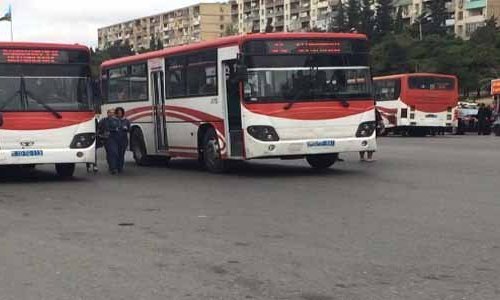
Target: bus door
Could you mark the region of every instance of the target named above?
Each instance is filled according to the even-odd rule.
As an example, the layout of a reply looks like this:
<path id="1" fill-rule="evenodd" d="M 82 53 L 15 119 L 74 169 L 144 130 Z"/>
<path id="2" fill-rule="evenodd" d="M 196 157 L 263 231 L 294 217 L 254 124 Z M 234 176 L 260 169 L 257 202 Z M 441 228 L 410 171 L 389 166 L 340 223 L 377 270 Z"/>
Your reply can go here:
<path id="1" fill-rule="evenodd" d="M 167 151 L 168 146 L 167 131 L 166 112 L 165 103 L 165 75 L 162 68 L 157 70 L 152 70 L 150 73 L 151 88 L 153 111 L 153 119 L 155 134 L 155 140 L 156 148 L 157 152 L 163 152 Z"/>
<path id="2" fill-rule="evenodd" d="M 226 104 L 228 119 L 230 150 L 230 156 L 234 158 L 241 157 L 244 155 L 243 142 L 242 115 L 241 109 L 240 88 L 240 84 L 236 77 L 236 66 L 237 60 L 227 60 L 222 62 L 223 68 L 225 71 L 226 78 L 225 82 L 226 86 L 225 100 Z"/>

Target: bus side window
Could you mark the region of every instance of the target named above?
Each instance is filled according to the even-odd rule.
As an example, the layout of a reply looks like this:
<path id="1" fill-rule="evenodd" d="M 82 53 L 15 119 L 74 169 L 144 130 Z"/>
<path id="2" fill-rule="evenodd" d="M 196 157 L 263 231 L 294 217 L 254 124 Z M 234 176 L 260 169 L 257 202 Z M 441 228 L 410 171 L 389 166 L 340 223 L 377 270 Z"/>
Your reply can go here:
<path id="1" fill-rule="evenodd" d="M 193 54 L 188 57 L 187 68 L 188 96 L 212 96 L 217 94 L 217 51 L 205 51 Z"/>
<path id="2" fill-rule="evenodd" d="M 166 95 L 169 99 L 183 97 L 187 96 L 187 91 L 186 68 L 186 56 L 179 56 L 166 59 L 167 72 L 166 81 Z"/>

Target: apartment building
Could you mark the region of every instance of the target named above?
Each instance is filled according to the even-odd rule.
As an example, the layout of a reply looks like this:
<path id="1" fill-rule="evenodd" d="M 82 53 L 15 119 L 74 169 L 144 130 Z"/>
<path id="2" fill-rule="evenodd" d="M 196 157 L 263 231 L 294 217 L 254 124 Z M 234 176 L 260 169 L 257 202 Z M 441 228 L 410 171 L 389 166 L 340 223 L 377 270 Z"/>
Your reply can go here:
<path id="1" fill-rule="evenodd" d="M 122 43 L 128 42 L 135 51 L 150 48 L 151 40 L 162 40 L 164 47 L 168 47 L 186 44 L 213 39 L 223 36 L 229 26 L 231 26 L 231 6 L 227 3 L 202 3 L 195 5 L 156 15 L 136 19 L 98 29 L 98 45 L 99 49 L 104 49 L 117 42 Z"/>
<path id="2" fill-rule="evenodd" d="M 480 27 L 484 26 L 487 20 L 494 16 L 496 17 L 500 17 L 500 0 L 455 0 L 456 19 L 455 32 L 456 35 L 464 39 L 469 39 L 472 33 Z"/>
<path id="3" fill-rule="evenodd" d="M 234 0 L 230 2 L 232 22 L 237 25 L 239 33 L 274 31 L 302 31 L 314 28 L 327 29 L 336 12 L 332 9 L 342 0 Z M 450 33 L 454 33 L 461 38 L 468 39 L 475 30 L 484 25 L 486 20 L 493 16 L 500 16 L 500 0 L 446 0 L 446 16 L 445 25 Z M 433 0 L 394 0 L 393 3 L 395 16 L 400 10 L 404 21 L 408 25 L 420 22 L 422 18 L 430 17 L 430 6 Z"/>
<path id="4" fill-rule="evenodd" d="M 264 32 L 271 29 L 278 32 L 299 31 L 309 30 L 313 28 L 323 29 L 327 29 L 332 12 L 332 7 L 336 6 L 340 0 L 237 0 L 231 2 L 231 11 L 233 22 L 237 22 L 239 33 L 258 32 Z"/>

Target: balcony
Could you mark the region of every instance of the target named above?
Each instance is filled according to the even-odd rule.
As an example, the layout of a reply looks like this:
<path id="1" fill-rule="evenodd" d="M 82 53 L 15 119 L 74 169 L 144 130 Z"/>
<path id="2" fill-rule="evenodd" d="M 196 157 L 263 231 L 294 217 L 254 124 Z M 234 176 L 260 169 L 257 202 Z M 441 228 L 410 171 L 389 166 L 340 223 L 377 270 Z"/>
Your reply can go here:
<path id="1" fill-rule="evenodd" d="M 465 9 L 468 10 L 481 8 L 486 7 L 487 1 L 485 0 L 467 0 L 465 4 Z"/>

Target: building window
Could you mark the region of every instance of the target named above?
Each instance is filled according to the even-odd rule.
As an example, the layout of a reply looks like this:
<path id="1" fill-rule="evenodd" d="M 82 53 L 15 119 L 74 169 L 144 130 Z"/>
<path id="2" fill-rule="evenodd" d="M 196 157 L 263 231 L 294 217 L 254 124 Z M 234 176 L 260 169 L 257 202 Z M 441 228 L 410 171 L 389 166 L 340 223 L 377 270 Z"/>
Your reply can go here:
<path id="1" fill-rule="evenodd" d="M 486 24 L 483 22 L 478 22 L 474 23 L 470 23 L 466 24 L 466 29 L 465 27 L 466 32 L 466 36 L 470 36 L 479 28 L 484 26 Z"/>

